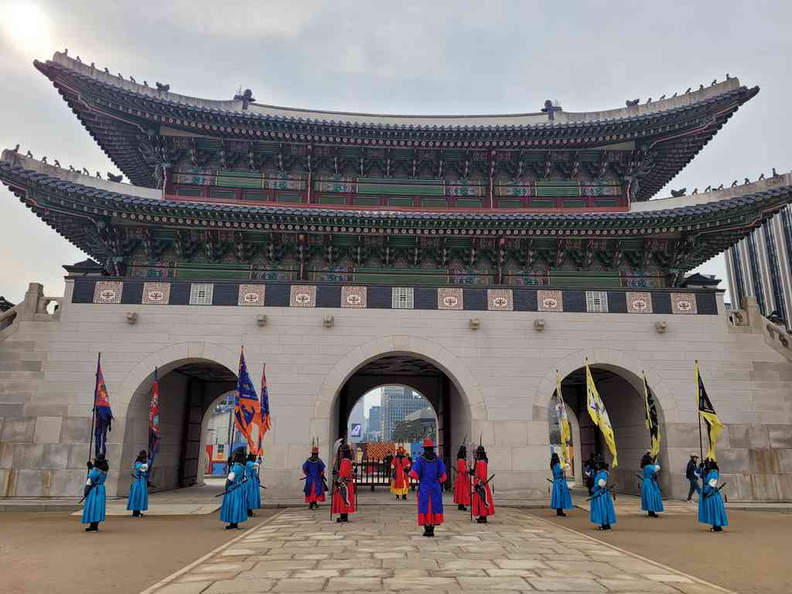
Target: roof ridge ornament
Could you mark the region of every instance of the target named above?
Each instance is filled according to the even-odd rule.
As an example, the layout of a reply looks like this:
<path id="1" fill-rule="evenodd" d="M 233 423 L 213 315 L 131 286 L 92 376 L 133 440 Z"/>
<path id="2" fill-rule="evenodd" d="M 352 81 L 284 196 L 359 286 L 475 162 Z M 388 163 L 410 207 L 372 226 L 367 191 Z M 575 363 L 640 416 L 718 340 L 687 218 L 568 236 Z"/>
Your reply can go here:
<path id="1" fill-rule="evenodd" d="M 544 101 L 544 106 L 540 112 L 547 113 L 549 121 L 554 121 L 555 111 L 564 111 L 558 101 L 552 101 L 548 99 Z"/>

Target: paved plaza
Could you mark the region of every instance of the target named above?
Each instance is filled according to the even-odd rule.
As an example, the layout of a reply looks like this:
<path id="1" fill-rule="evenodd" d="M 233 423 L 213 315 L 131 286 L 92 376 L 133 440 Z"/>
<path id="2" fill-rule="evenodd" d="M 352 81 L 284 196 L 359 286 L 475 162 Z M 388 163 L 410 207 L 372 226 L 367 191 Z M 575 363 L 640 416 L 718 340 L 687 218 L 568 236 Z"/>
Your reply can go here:
<path id="1" fill-rule="evenodd" d="M 471 523 L 467 514 L 448 508 L 447 522 L 437 529 L 435 539 L 423 538 L 415 523 L 414 510 L 399 506 L 366 506 L 346 526 L 329 521 L 328 510 L 288 509 L 148 590 L 144 594 L 226 594 L 246 592 L 408 592 L 430 590 L 437 592 L 562 592 L 676 593 L 695 594 L 724 593 L 723 589 L 541 519 L 519 509 L 500 508 L 491 524 L 484 526 Z"/>

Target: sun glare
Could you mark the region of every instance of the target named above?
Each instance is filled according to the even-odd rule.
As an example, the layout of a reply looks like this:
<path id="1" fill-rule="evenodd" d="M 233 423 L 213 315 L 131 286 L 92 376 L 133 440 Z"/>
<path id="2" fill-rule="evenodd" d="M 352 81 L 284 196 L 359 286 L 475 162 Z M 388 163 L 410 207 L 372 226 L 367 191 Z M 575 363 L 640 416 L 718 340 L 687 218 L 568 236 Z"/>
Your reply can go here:
<path id="1" fill-rule="evenodd" d="M 3 35 L 8 41 L 12 48 L 31 57 L 40 57 L 51 50 L 50 27 L 47 15 L 41 8 L 33 3 L 16 1 L 6 5 L 6 18 L 1 20 Z"/>

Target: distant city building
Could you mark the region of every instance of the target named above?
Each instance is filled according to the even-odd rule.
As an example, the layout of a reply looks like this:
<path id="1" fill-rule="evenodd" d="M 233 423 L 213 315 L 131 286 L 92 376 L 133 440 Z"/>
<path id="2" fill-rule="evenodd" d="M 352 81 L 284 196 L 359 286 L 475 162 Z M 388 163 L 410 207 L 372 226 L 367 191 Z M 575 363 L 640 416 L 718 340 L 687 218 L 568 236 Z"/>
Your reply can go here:
<path id="1" fill-rule="evenodd" d="M 358 443 L 364 441 L 364 399 L 360 398 L 353 408 L 350 414 L 348 424 L 348 433 L 349 441 L 353 443 Z"/>
<path id="2" fill-rule="evenodd" d="M 366 422 L 366 426 L 365 437 L 366 441 L 380 441 L 382 436 L 381 429 L 381 406 L 377 405 L 369 408 L 369 415 Z"/>
<path id="3" fill-rule="evenodd" d="M 782 320 L 787 329 L 792 327 L 792 207 L 787 206 L 779 215 L 760 227 L 726 252 L 727 278 L 735 310 L 741 308 L 744 297 L 755 297 L 763 315 L 778 323 Z"/>
<path id="4" fill-rule="evenodd" d="M 393 427 L 395 422 L 403 420 L 409 415 L 426 407 L 430 406 L 427 400 L 421 395 L 409 388 L 401 386 L 384 386 L 381 402 L 381 422 L 380 422 L 382 438 L 385 442 L 392 440 Z"/>

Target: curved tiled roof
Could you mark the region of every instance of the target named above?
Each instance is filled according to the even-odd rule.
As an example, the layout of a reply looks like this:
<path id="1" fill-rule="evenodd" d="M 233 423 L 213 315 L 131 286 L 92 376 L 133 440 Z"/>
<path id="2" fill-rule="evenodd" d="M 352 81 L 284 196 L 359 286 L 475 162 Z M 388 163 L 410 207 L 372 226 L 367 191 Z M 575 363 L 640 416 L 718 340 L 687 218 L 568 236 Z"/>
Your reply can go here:
<path id="1" fill-rule="evenodd" d="M 556 112 L 553 122 L 544 113 L 480 116 L 392 116 L 306 110 L 253 104 L 245 111 L 240 100 L 216 101 L 194 98 L 154 89 L 111 75 L 56 53 L 51 61 L 35 62 L 36 67 L 50 79 L 91 134 L 116 165 L 137 185 L 155 186 L 154 168 L 159 164 L 139 150 L 143 139 L 165 127 L 200 135 L 223 138 L 342 145 L 493 150 L 535 149 L 581 149 L 636 142 L 651 152 L 655 167 L 642 180 L 636 196 L 640 201 L 651 197 L 685 166 L 739 107 L 758 93 L 758 87 L 746 88 L 735 78 L 704 89 L 654 103 L 606 111 L 580 113 Z"/>
<path id="2" fill-rule="evenodd" d="M 713 193 L 712 200 L 703 202 L 698 196 L 676 198 L 674 208 L 640 209 L 627 212 L 454 212 L 432 212 L 385 210 L 340 209 L 329 207 L 308 207 L 253 206 L 186 201 L 124 193 L 125 184 L 115 184 L 117 191 L 90 186 L 35 170 L 28 159 L 6 150 L 0 163 L 0 180 L 7 185 L 41 218 L 80 248 L 99 260 L 107 257 L 106 239 L 101 233 L 114 224 L 261 232 L 405 235 L 578 238 L 595 237 L 619 239 L 642 238 L 686 238 L 695 253 L 687 264 L 692 268 L 727 248 L 792 200 L 792 174 L 786 174 L 761 183 L 742 186 L 744 194 L 721 198 Z M 750 185 L 763 190 L 752 193 Z"/>

